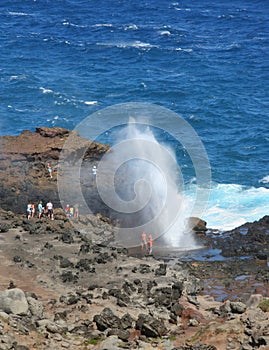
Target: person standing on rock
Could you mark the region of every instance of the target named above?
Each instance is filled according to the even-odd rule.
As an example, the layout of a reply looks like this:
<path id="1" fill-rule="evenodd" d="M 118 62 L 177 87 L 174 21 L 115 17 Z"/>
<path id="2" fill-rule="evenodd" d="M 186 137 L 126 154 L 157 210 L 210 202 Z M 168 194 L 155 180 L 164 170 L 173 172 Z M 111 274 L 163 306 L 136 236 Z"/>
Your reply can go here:
<path id="1" fill-rule="evenodd" d="M 148 247 L 148 254 L 151 255 L 152 255 L 153 243 L 153 238 L 151 233 L 149 234 Z"/>
<path id="2" fill-rule="evenodd" d="M 52 169 L 50 163 L 48 163 L 47 166 L 48 172 L 51 179 L 52 177 Z"/>
<path id="3" fill-rule="evenodd" d="M 74 218 L 78 219 L 79 217 L 79 205 L 76 203 L 74 206 Z"/>
<path id="4" fill-rule="evenodd" d="M 72 207 L 71 206 L 69 211 L 70 213 L 69 217 L 74 217 L 74 208 Z"/>
<path id="5" fill-rule="evenodd" d="M 46 205 L 47 211 L 48 213 L 48 217 L 52 220 L 54 220 L 53 211 L 53 205 L 51 201 L 49 201 Z"/>
<path id="6" fill-rule="evenodd" d="M 68 203 L 65 208 L 65 210 L 66 216 L 70 217 L 70 206 Z"/>
<path id="7" fill-rule="evenodd" d="M 31 215 L 31 204 L 30 202 L 27 206 L 27 219 L 30 219 Z"/>
<path id="8" fill-rule="evenodd" d="M 43 208 L 42 201 L 40 201 L 38 205 L 38 218 L 40 219 L 43 212 Z"/>
<path id="9" fill-rule="evenodd" d="M 142 232 L 141 237 L 142 241 L 141 239 L 141 249 L 142 251 L 147 248 L 147 237 L 145 232 Z"/>
<path id="10" fill-rule="evenodd" d="M 33 202 L 31 205 L 31 216 L 33 219 L 35 212 L 35 206 Z"/>

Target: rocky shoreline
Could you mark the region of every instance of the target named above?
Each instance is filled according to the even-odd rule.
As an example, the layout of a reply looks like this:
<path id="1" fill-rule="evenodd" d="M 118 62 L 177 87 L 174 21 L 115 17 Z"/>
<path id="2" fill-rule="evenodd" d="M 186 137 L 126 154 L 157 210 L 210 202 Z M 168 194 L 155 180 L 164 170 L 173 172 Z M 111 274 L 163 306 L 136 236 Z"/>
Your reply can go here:
<path id="1" fill-rule="evenodd" d="M 102 214 L 81 215 L 75 223 L 67 217 L 62 209 L 55 210 L 55 220 L 50 220 L 46 217 L 27 219 L 24 212 L 27 200 L 51 199 L 58 204 L 56 179 L 49 180 L 45 163 L 50 162 L 54 168 L 54 176 L 57 171 L 57 162 L 62 145 L 69 132 L 64 129 L 39 128 L 35 133 L 25 132 L 19 136 L 1 138 L 1 154 L 0 161 L 1 173 L 0 248 L 0 350 L 26 350 L 97 349 L 103 350 L 125 349 L 194 350 L 269 349 L 269 216 L 264 217 L 257 222 L 246 224 L 232 231 L 221 234 L 209 230 L 197 233 L 197 239 L 206 247 L 201 252 L 201 259 L 176 252 L 164 255 L 160 245 L 156 244 L 153 256 L 140 256 L 135 252 L 113 245 L 115 228 L 105 216 L 106 210 L 99 204 L 98 209 Z M 90 164 L 96 162 L 109 147 L 92 143 L 85 157 Z M 217 250 L 221 259 L 215 259 L 214 254 Z"/>

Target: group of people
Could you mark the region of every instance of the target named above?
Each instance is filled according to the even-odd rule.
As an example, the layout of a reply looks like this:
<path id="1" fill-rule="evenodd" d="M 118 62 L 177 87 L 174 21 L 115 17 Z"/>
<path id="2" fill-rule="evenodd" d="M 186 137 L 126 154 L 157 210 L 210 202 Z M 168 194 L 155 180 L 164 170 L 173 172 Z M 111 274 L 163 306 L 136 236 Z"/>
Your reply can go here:
<path id="1" fill-rule="evenodd" d="M 79 216 L 79 206 L 77 203 L 73 206 L 75 207 L 70 207 L 70 206 L 68 203 L 65 208 L 65 212 L 68 217 L 73 218 L 71 217 L 78 218 Z"/>
<path id="2" fill-rule="evenodd" d="M 153 243 L 153 237 L 151 233 L 147 236 L 145 232 L 142 232 L 141 237 L 142 239 L 141 244 L 141 248 L 142 252 L 147 250 L 148 254 L 151 255 L 152 255 Z"/>
<path id="3" fill-rule="evenodd" d="M 39 201 L 37 205 L 37 215 L 39 219 L 44 215 L 46 215 L 52 220 L 54 220 L 53 211 L 53 205 L 51 201 L 48 201 L 45 207 L 42 202 L 43 201 Z M 36 205 L 32 202 L 31 202 L 27 204 L 27 218 L 29 219 L 34 217 L 36 212 Z"/>

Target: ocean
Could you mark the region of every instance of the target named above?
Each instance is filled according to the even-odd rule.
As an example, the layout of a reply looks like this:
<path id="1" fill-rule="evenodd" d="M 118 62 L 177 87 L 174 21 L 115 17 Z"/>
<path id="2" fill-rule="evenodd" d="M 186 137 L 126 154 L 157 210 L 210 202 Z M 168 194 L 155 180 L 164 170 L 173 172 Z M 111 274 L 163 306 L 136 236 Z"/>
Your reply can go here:
<path id="1" fill-rule="evenodd" d="M 105 1 L 101 0 L 2 0 L 0 15 L 0 82 L 1 86 L 0 135 L 17 135 L 26 129 L 33 130 L 38 126 L 56 126 L 73 129 L 87 117 L 113 105 L 137 102 L 153 104 L 168 109 L 182 117 L 195 131 L 204 145 L 210 163 L 212 180 L 209 201 L 203 216 L 209 227 L 224 230 L 231 229 L 247 221 L 256 220 L 269 213 L 269 135 L 268 131 L 269 95 L 269 2 L 265 0 L 254 1 L 244 0 L 197 1 L 143 0 L 135 2 L 128 0 Z M 179 167 L 186 168 L 186 196 L 192 197 L 195 178 L 188 174 L 188 164 L 178 156 Z M 161 142 L 173 143 L 167 134 L 163 132 Z M 109 133 L 104 133 L 100 140 L 110 142 Z"/>

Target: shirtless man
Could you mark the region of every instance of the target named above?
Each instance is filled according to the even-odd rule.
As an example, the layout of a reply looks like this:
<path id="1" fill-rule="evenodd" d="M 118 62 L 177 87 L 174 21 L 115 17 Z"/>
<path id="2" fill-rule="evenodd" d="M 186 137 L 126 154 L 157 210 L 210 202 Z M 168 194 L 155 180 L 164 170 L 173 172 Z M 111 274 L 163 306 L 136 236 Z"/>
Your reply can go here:
<path id="1" fill-rule="evenodd" d="M 142 241 L 141 239 L 141 249 L 142 251 L 147 248 L 147 237 L 145 232 L 142 232 L 141 237 Z"/>

